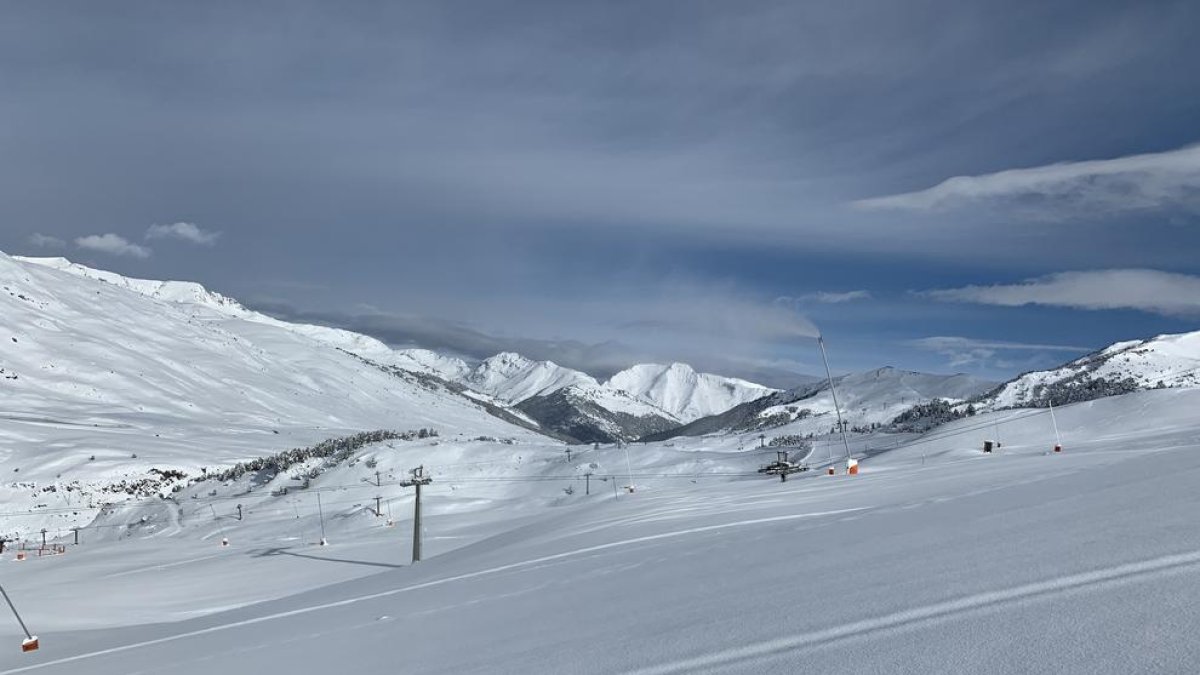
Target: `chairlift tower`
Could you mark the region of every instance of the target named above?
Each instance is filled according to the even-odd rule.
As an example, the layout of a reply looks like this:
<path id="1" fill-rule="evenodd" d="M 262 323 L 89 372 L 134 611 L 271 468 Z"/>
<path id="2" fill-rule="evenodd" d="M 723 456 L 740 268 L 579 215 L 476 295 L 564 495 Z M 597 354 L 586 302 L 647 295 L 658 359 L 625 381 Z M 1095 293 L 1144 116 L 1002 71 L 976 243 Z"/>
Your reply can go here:
<path id="1" fill-rule="evenodd" d="M 399 482 L 400 487 L 415 487 L 416 491 L 414 506 L 414 521 L 412 563 L 418 562 L 421 558 L 421 486 L 432 483 L 432 478 L 426 474 L 423 465 L 410 470 L 410 479 Z"/>

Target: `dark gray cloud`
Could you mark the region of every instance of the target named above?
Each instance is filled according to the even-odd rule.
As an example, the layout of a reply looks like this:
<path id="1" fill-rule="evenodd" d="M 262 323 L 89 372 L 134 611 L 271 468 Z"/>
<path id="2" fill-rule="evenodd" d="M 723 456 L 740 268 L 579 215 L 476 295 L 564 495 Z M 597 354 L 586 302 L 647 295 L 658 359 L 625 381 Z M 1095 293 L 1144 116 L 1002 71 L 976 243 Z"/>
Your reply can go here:
<path id="1" fill-rule="evenodd" d="M 288 321 L 340 327 L 374 337 L 396 348 L 420 347 L 460 356 L 469 360 L 478 361 L 503 351 L 514 351 L 538 360 L 548 360 L 604 378 L 637 363 L 670 361 L 678 358 L 680 352 L 674 350 L 654 351 L 615 341 L 592 343 L 571 339 L 551 340 L 517 336 L 499 336 L 489 334 L 460 322 L 430 317 L 403 315 L 366 309 L 356 312 L 303 311 L 284 303 L 261 301 L 253 304 L 254 309 Z M 785 388 L 807 381 L 811 378 L 792 370 L 790 365 L 750 359 L 744 360 L 726 358 L 719 354 L 693 353 L 690 362 L 703 371 L 746 378 L 769 386 Z"/>
<path id="2" fill-rule="evenodd" d="M 1071 269 L 1141 268 L 1196 275 L 1200 217 L 1191 209 L 1194 172 L 1137 186 L 1138 208 L 1047 222 L 1012 209 L 956 208 L 853 208 L 862 199 L 906 194 L 905 205 L 955 176 L 995 190 L 1006 170 L 1105 160 L 1126 168 L 1135 156 L 1164 157 L 1199 140 L 1200 82 L 1184 64 L 1200 61 L 1200 4 L 1183 0 L 1145 3 L 1067 1 L 1042 3 L 851 0 L 847 2 L 361 2 L 26 3 L 7 8 L 0 26 L 0 154 L 0 250 L 37 253 L 31 234 L 69 242 L 102 234 L 141 248 L 152 224 L 191 223 L 221 236 L 212 247 L 154 244 L 154 255 L 115 257 L 98 249 L 68 249 L 82 262 L 145 277 L 194 279 L 241 298 L 277 294 L 289 306 L 334 317 L 363 302 L 389 315 L 445 317 L 515 349 L 524 341 L 580 345 L 578 362 L 606 362 L 587 345 L 625 344 L 629 354 L 686 360 L 720 354 L 726 364 L 809 364 L 808 344 L 782 339 L 763 309 L 766 298 L 804 298 L 834 345 L 849 332 L 898 344 L 914 336 L 907 324 L 920 301 L 893 289 L 984 286 Z M 1073 175 L 1055 209 L 1079 207 L 1074 188 L 1085 185 L 1088 205 L 1118 203 L 1131 184 Z M 1006 314 L 997 338 L 1017 342 L 1035 326 L 1033 314 Z M 875 345 L 848 355 L 846 367 L 910 355 Z M 953 335 L 968 309 L 957 308 L 921 330 Z M 872 297 L 841 303 L 815 302 L 826 289 L 857 289 Z M 679 275 L 694 280 L 695 293 L 663 293 Z M 1128 329 L 1113 323 L 1088 330 L 1113 337 Z"/>

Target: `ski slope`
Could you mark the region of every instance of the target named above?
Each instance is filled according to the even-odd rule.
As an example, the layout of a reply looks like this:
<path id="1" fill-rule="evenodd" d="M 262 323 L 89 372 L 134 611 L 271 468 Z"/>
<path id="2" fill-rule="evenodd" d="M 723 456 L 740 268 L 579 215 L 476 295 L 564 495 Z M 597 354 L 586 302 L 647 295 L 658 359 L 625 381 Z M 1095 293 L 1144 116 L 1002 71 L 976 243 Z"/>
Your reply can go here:
<path id="1" fill-rule="evenodd" d="M 146 476 L 152 468 L 181 470 L 189 474 L 363 430 L 434 428 L 446 433 L 543 441 L 544 437 L 493 417 L 479 404 L 448 389 L 382 370 L 330 341 L 351 335 L 239 315 L 233 302 L 180 302 L 171 285 L 133 287 L 0 255 L 0 476 L 0 501 L 11 510 L 66 510 L 18 523 L 0 517 L 0 535 L 86 525 L 89 514 L 70 509 L 123 498 L 118 494 L 99 494 L 106 485 Z"/>
<path id="2" fill-rule="evenodd" d="M 64 556 L 6 564 L 5 584 L 44 645 L 38 653 L 21 655 L 15 624 L 0 624 L 0 673 L 94 673 L 324 672 L 340 668 L 431 673 L 825 673 L 1192 672 L 1200 652 L 1191 630 L 1200 615 L 1200 535 L 1192 516 L 1200 505 L 1200 429 L 1197 390 L 1158 390 L 1072 405 L 1056 411 L 1065 453 L 1050 452 L 1056 439 L 1048 410 L 1004 411 L 961 420 L 921 437 L 859 437 L 855 453 L 863 458 L 860 476 L 799 474 L 785 484 L 750 473 L 765 453 L 736 451 L 737 437 L 705 437 L 629 447 L 635 493 L 563 494 L 561 476 L 594 463 L 604 473 L 624 464 L 623 450 L 604 447 L 567 460 L 548 444 L 543 451 L 481 442 L 460 447 L 463 456 L 497 460 L 489 476 L 552 477 L 548 482 L 453 484 L 449 457 L 428 491 L 430 556 L 409 566 L 405 522 L 357 529 L 353 506 L 339 505 L 327 512 L 331 545 L 288 544 L 280 521 L 227 521 L 231 547 L 216 547 L 211 524 L 183 525 L 176 534 L 84 544 Z M 1001 452 L 984 456 L 978 445 L 1000 434 Z M 821 442 L 809 460 L 838 455 Z M 443 452 L 447 443 L 420 452 Z"/>

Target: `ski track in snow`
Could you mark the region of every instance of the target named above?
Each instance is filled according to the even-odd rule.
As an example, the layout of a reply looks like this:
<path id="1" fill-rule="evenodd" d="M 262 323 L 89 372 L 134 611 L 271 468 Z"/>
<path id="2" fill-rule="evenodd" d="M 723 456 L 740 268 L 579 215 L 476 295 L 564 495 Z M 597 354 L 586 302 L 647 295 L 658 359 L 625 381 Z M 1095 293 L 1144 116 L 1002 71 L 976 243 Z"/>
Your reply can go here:
<path id="1" fill-rule="evenodd" d="M 786 652 L 830 647 L 854 638 L 916 628 L 924 625 L 948 620 L 960 615 L 997 609 L 1006 605 L 1047 600 L 1064 594 L 1092 591 L 1193 571 L 1200 562 L 1200 551 L 1191 551 L 1064 576 L 996 591 L 990 591 L 845 624 L 827 629 L 795 636 L 780 638 L 645 668 L 626 671 L 628 675 L 667 675 L 721 667 L 781 655 Z"/>
<path id="2" fill-rule="evenodd" d="M 430 581 L 335 601 L 204 628 L 150 640 L 127 644 L 9 670 L 0 671 L 0 675 L 27 672 L 186 639 L 349 605 L 456 582 L 515 570 L 632 545 L 739 527 L 837 515 L 867 510 L 867 506 L 837 510 L 785 515 L 738 521 L 665 532 L 595 545 Z"/>

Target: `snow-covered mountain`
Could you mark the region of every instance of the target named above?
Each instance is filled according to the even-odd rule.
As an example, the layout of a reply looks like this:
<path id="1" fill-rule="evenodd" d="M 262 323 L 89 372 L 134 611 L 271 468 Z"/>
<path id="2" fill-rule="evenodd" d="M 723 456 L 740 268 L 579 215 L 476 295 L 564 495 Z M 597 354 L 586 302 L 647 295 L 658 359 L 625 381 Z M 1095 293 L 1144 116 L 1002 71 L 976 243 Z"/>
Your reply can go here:
<path id="1" fill-rule="evenodd" d="M 586 373 L 561 366 L 550 361 L 536 361 L 509 351 L 490 357 L 466 374 L 454 379 L 474 391 L 515 407 L 548 428 L 584 442 L 633 440 L 649 433 L 661 432 L 699 418 L 724 411 L 740 403 L 766 395 L 776 390 L 742 380 L 697 372 L 685 364 L 642 364 L 633 366 L 602 382 Z"/>
<path id="2" fill-rule="evenodd" d="M 375 338 L 337 328 L 286 322 L 249 309 L 234 300 L 195 283 L 136 279 L 76 264 L 62 258 L 15 258 L 11 259 L 20 264 L 46 268 L 172 305 L 177 312 L 197 320 L 210 320 L 215 316 L 281 329 L 339 349 L 387 367 L 434 378 L 459 387 L 461 392 L 489 407 L 506 407 L 519 418 L 534 424 L 544 424 L 547 431 L 585 442 L 632 440 L 646 433 L 672 428 L 697 417 L 722 411 L 741 401 L 771 390 L 740 380 L 696 373 L 686 366 L 636 366 L 603 383 L 588 374 L 547 361 L 535 361 L 514 353 L 500 353 L 472 367 L 465 360 L 424 349 L 393 349 Z"/>
<path id="3" fill-rule="evenodd" d="M 963 374 L 947 375 L 928 374 L 885 367 L 865 372 L 849 374 L 835 378 L 836 392 L 847 428 L 868 428 L 889 423 L 898 415 L 915 405 L 939 399 L 955 402 L 970 398 L 994 387 L 994 383 Z M 699 419 L 685 426 L 667 433 L 649 437 L 655 439 L 679 435 L 693 436 L 721 432 L 752 431 L 777 427 L 788 424 L 790 432 L 817 435 L 829 433 L 836 428 L 836 414 L 832 395 L 826 382 L 818 382 L 774 394 L 736 406 L 724 413 Z"/>
<path id="4" fill-rule="evenodd" d="M 486 359 L 459 381 L 474 390 L 510 404 L 516 404 L 534 396 L 544 395 L 572 385 L 581 385 L 587 387 L 596 387 L 600 384 L 593 378 L 585 373 L 567 368 L 550 361 L 535 361 L 516 353 L 504 352 Z"/>
<path id="5" fill-rule="evenodd" d="M 365 357 L 374 350 L 372 339 L 345 332 L 268 320 L 193 284 L 141 284 L 115 277 L 101 279 L 76 269 L 17 260 L 0 253 L 0 472 L 16 481 L 0 488 L 0 502 L 27 498 L 26 480 L 104 484 L 144 476 L 150 469 L 167 467 L 193 472 L 365 430 L 433 428 L 441 433 L 546 440 L 538 434 L 495 416 L 498 411 L 435 379 L 420 377 Z"/>
<path id="6" fill-rule="evenodd" d="M 723 412 L 738 404 L 770 394 L 777 390 L 742 380 L 697 372 L 685 364 L 639 364 L 620 372 L 603 383 L 586 373 L 561 366 L 550 361 L 535 361 L 515 353 L 501 353 L 485 360 L 458 381 L 470 389 L 517 408 L 547 428 L 585 442 L 629 441 L 650 433 L 658 433 L 705 416 Z"/>
<path id="7" fill-rule="evenodd" d="M 1019 407 L 1046 407 L 1050 401 L 1058 405 L 1153 388 L 1200 388 L 1200 331 L 1188 333 L 1163 335 L 1147 339 L 1119 342 L 1099 351 L 1050 370 L 1026 373 L 998 387 L 975 402 L 977 409 L 997 409 Z"/>
<path id="8" fill-rule="evenodd" d="M 602 383 L 586 373 L 561 366 L 551 361 L 535 361 L 515 353 L 505 352 L 486 359 L 475 368 L 456 380 L 471 390 L 513 407 L 547 429 L 582 442 L 609 442 L 634 440 L 642 435 L 680 426 L 682 420 L 654 404 Z"/>
<path id="9" fill-rule="evenodd" d="M 191 282 L 136 279 L 70 262 L 64 258 L 18 258 L 14 261 L 55 270 L 171 304 L 179 311 L 191 317 L 220 316 L 287 330 L 380 364 L 466 387 L 464 392 L 489 405 L 508 407 L 521 418 L 583 442 L 632 440 L 646 433 L 663 431 L 776 391 L 744 380 L 696 372 L 686 364 L 637 364 L 602 383 L 589 374 L 546 361 L 536 361 L 512 352 L 496 354 L 473 367 L 462 359 L 425 349 L 394 349 L 372 337 L 337 328 L 286 322 L 247 308 L 235 300 Z"/>
<path id="10" fill-rule="evenodd" d="M 687 422 L 726 411 L 738 405 L 776 392 L 777 390 L 740 379 L 697 372 L 687 364 L 673 363 L 668 365 L 658 364 L 638 364 L 618 373 L 607 381 L 607 385 L 667 411 L 680 420 Z"/>
<path id="11" fill-rule="evenodd" d="M 376 338 L 346 330 L 325 326 L 287 322 L 249 309 L 233 299 L 193 282 L 138 279 L 84 266 L 60 257 L 45 258 L 12 256 L 11 260 L 57 270 L 87 279 L 97 281 L 174 305 L 177 310 L 191 316 L 210 316 L 214 313 L 229 317 L 285 329 L 386 365 L 393 365 L 412 372 L 434 375 L 452 381 L 459 380 L 469 374 L 470 368 L 463 360 L 423 349 L 407 349 L 395 350 Z"/>

